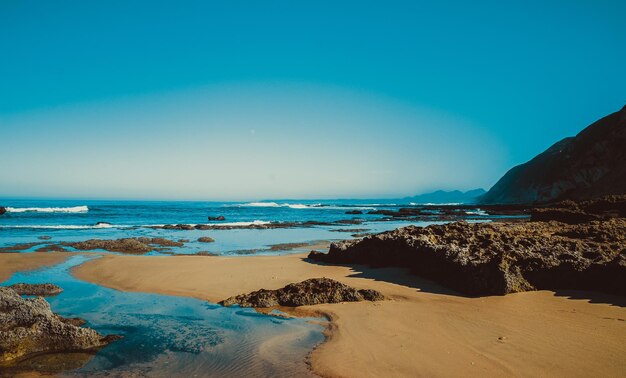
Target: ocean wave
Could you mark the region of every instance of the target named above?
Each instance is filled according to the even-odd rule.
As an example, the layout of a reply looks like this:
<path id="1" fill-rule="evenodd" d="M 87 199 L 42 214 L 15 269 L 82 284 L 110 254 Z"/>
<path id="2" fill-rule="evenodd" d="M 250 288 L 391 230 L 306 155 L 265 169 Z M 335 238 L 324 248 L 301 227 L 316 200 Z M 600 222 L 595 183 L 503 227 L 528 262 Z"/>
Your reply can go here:
<path id="1" fill-rule="evenodd" d="M 413 206 L 456 206 L 463 205 L 463 203 L 420 203 L 410 202 L 410 205 Z"/>
<path id="2" fill-rule="evenodd" d="M 106 223 L 94 225 L 1 225 L 0 228 L 25 229 L 87 229 L 94 229 L 117 228 L 124 228 L 130 226 L 119 226 L 113 225 Z"/>
<path id="3" fill-rule="evenodd" d="M 238 207 L 252 207 L 275 208 L 280 208 L 287 207 L 293 209 L 312 209 L 335 210 L 348 210 L 352 209 L 359 210 L 375 210 L 375 207 L 371 207 L 374 205 L 367 205 L 363 206 L 357 205 L 344 205 L 340 206 L 332 205 L 325 205 L 320 203 L 314 204 L 300 204 L 298 203 L 294 204 L 288 203 L 264 202 L 251 202 L 249 203 L 235 205 Z"/>
<path id="4" fill-rule="evenodd" d="M 196 227 L 197 226 L 203 225 L 219 227 L 235 227 L 242 226 L 240 227 L 251 226 L 264 225 L 273 223 L 269 221 L 256 220 L 252 221 L 228 222 L 213 223 L 191 224 L 183 224 L 186 226 Z M 161 227 L 168 226 L 168 224 L 153 224 L 151 225 L 142 225 L 139 227 L 150 227 L 148 228 L 157 227 Z"/>
<path id="5" fill-rule="evenodd" d="M 6 207 L 6 211 L 9 213 L 40 212 L 41 213 L 85 213 L 89 211 L 88 206 L 75 206 L 73 207 L 30 207 L 22 208 Z"/>

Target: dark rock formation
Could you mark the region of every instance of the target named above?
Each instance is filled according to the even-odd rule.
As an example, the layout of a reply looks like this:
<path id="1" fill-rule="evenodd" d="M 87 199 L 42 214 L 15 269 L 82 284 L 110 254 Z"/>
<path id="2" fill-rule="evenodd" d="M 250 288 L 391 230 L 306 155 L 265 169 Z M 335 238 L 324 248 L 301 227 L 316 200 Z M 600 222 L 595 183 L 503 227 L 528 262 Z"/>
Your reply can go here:
<path id="1" fill-rule="evenodd" d="M 0 207 L 0 215 L 2 215 L 6 213 L 6 211 L 7 211 L 5 207 Z"/>
<path id="2" fill-rule="evenodd" d="M 510 170 L 480 199 L 480 203 L 544 203 L 568 199 L 580 200 L 615 194 L 626 194 L 626 106 L 619 111 L 603 118 L 584 129 L 575 137 L 565 138 L 531 160 Z"/>
<path id="3" fill-rule="evenodd" d="M 210 243 L 216 241 L 213 238 L 209 237 L 201 237 L 196 241 L 204 243 Z"/>
<path id="4" fill-rule="evenodd" d="M 208 221 L 222 221 L 226 220 L 224 216 L 220 215 L 221 216 L 210 216 L 208 217 Z"/>
<path id="5" fill-rule="evenodd" d="M 410 268 L 417 274 L 463 293 L 474 295 L 504 294 L 539 289 L 572 289 L 595 290 L 624 295 L 626 291 L 626 218 L 613 218 L 606 220 L 574 225 L 552 222 L 483 223 L 471 224 L 460 222 L 443 225 L 434 225 L 423 228 L 411 226 L 367 237 L 360 240 L 350 240 L 331 244 L 329 253 L 311 252 L 309 258 L 319 261 L 344 264 L 366 264 L 374 266 L 396 266 Z"/>
<path id="6" fill-rule="evenodd" d="M 353 210 L 345 212 L 345 214 L 352 215 L 364 214 L 363 213 L 363 212 L 359 210 Z"/>
<path id="7" fill-rule="evenodd" d="M 531 212 L 531 221 L 556 221 L 571 224 L 577 224 L 591 221 L 619 217 L 626 217 L 626 195 L 615 195 L 592 200 L 576 202 L 570 200 L 562 202 L 545 207 L 540 207 L 534 208 Z"/>
<path id="8" fill-rule="evenodd" d="M 353 302 L 366 300 L 371 301 L 384 300 L 383 295 L 374 290 L 358 290 L 337 281 L 326 278 L 315 278 L 296 283 L 290 284 L 280 289 L 274 290 L 268 290 L 262 289 L 248 294 L 244 294 L 229 298 L 219 303 L 224 306 L 238 305 L 242 307 L 249 307 L 264 308 L 278 306 L 290 306 L 290 307 L 328 303 Z"/>
<path id="9" fill-rule="evenodd" d="M 14 290 L 4 287 L 0 287 L 0 367 L 9 365 L 35 354 L 58 352 L 69 352 L 84 351 L 93 352 L 119 338 L 118 336 L 103 336 L 91 328 L 83 328 L 73 325 L 73 320 L 60 317 L 53 313 L 47 301 L 40 297 L 32 299 L 25 299 L 19 296 Z"/>
<path id="10" fill-rule="evenodd" d="M 178 247 L 183 246 L 183 243 L 162 238 L 154 238 L 140 237 L 138 238 L 125 238 L 113 240 L 90 239 L 86 241 L 63 243 L 62 245 L 68 246 L 80 250 L 94 250 L 101 249 L 112 252 L 117 252 L 133 254 L 143 254 L 155 250 L 156 246 L 169 247 Z"/>
<path id="11" fill-rule="evenodd" d="M 50 240 L 51 238 L 50 236 L 42 235 L 44 236 L 39 236 L 38 239 L 43 240 Z"/>
<path id="12" fill-rule="evenodd" d="M 40 284 L 35 284 L 20 283 L 9 286 L 9 288 L 14 290 L 17 294 L 21 295 L 42 296 L 54 296 L 59 294 L 63 292 L 62 288 L 56 285 L 48 283 Z"/>
<path id="13" fill-rule="evenodd" d="M 36 249 L 36 252 L 67 252 L 67 250 L 61 246 L 59 245 L 54 244 L 50 245 L 47 245 Z"/>

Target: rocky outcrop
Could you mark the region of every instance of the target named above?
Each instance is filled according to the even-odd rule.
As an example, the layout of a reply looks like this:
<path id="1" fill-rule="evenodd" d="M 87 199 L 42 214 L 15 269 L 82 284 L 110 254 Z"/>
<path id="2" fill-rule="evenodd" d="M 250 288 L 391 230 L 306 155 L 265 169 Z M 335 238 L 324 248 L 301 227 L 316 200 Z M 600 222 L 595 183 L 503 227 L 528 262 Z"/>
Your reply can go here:
<path id="1" fill-rule="evenodd" d="M 382 294 L 374 290 L 358 290 L 342 283 L 328 278 L 315 278 L 296 283 L 290 284 L 280 289 L 274 290 L 268 290 L 262 289 L 248 294 L 244 294 L 229 298 L 220 302 L 221 305 L 226 306 L 238 305 L 242 307 L 247 307 L 264 308 L 278 306 L 287 306 L 291 307 L 330 303 L 365 301 L 376 301 L 385 299 Z"/>
<path id="2" fill-rule="evenodd" d="M 143 254 L 154 250 L 158 247 L 179 247 L 184 245 L 183 243 L 163 238 L 154 238 L 141 237 L 137 238 L 125 238 L 112 240 L 92 239 L 86 241 L 62 243 L 62 245 L 71 247 L 80 250 L 96 250 L 100 249 L 112 252 L 118 252 L 132 254 Z"/>
<path id="3" fill-rule="evenodd" d="M 626 218 L 612 218 L 604 220 L 572 225 L 555 222 L 480 223 L 472 224 L 461 222 L 423 227 L 411 226 L 367 237 L 360 240 L 350 240 L 331 244 L 329 253 L 311 252 L 309 258 L 319 261 L 344 264 L 366 264 L 374 266 L 396 266 L 410 268 L 417 274 L 460 292 L 472 295 L 503 294 L 541 289 L 572 289 L 595 290 L 626 295 Z"/>
<path id="4" fill-rule="evenodd" d="M 480 203 L 545 203 L 569 199 L 580 200 L 615 194 L 626 194 L 626 106 L 619 111 L 603 118 L 584 129 L 577 136 L 563 139 L 528 162 L 512 168 L 480 199 Z"/>
<path id="5" fill-rule="evenodd" d="M 63 289 L 56 285 L 48 283 L 40 284 L 35 284 L 20 283 L 9 286 L 10 289 L 14 290 L 17 294 L 21 295 L 40 296 L 54 296 L 62 293 Z"/>
<path id="6" fill-rule="evenodd" d="M 364 213 L 360 210 L 353 210 L 345 212 L 345 214 L 352 215 L 357 215 L 362 214 Z"/>
<path id="7" fill-rule="evenodd" d="M 7 211 L 5 207 L 0 207 L 0 215 L 2 215 L 6 213 Z"/>
<path id="8" fill-rule="evenodd" d="M 577 224 L 592 221 L 620 217 L 626 217 L 626 195 L 614 196 L 607 196 L 599 199 L 577 202 L 569 200 L 545 207 L 534 208 L 531 212 L 531 221 L 556 221 L 571 224 Z"/>
<path id="9" fill-rule="evenodd" d="M 207 243 L 211 243 L 216 241 L 213 238 L 209 237 L 201 237 L 197 239 L 198 242 Z"/>
<path id="10" fill-rule="evenodd" d="M 226 220 L 224 216 L 220 215 L 221 216 L 208 216 L 208 221 L 222 221 Z"/>
<path id="11" fill-rule="evenodd" d="M 9 365 L 32 355 L 44 353 L 59 352 L 94 351 L 119 338 L 118 336 L 104 336 L 92 329 L 79 327 L 73 324 L 74 320 L 60 317 L 53 313 L 47 301 L 40 297 L 32 299 L 25 299 L 19 296 L 14 290 L 4 287 L 0 287 L 0 367 Z"/>

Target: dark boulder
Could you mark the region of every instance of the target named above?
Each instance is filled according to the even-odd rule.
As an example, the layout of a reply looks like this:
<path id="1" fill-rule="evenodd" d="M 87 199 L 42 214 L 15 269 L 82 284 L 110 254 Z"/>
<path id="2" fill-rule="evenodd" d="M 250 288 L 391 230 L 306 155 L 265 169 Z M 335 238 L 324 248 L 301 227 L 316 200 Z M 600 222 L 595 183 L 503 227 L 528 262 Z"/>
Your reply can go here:
<path id="1" fill-rule="evenodd" d="M 374 290 L 358 290 L 342 283 L 328 278 L 316 278 L 290 284 L 280 289 L 274 290 L 269 290 L 263 289 L 247 294 L 231 297 L 219 303 L 224 306 L 238 305 L 242 307 L 247 307 L 264 308 L 278 306 L 290 306 L 290 307 L 328 303 L 350 302 L 363 301 L 374 301 L 383 300 L 384 296 L 380 293 Z"/>
<path id="2" fill-rule="evenodd" d="M 208 217 L 208 221 L 223 221 L 227 219 L 225 217 L 220 215 L 221 216 L 210 216 Z"/>
<path id="3" fill-rule="evenodd" d="M 7 211 L 5 207 L 0 207 L 0 215 L 2 215 L 6 213 Z"/>
<path id="4" fill-rule="evenodd" d="M 208 243 L 215 242 L 215 240 L 213 238 L 209 237 L 201 237 L 196 241 L 204 243 Z"/>
<path id="5" fill-rule="evenodd" d="M 359 210 L 353 210 L 345 212 L 345 214 L 354 215 L 363 214 L 363 212 Z"/>

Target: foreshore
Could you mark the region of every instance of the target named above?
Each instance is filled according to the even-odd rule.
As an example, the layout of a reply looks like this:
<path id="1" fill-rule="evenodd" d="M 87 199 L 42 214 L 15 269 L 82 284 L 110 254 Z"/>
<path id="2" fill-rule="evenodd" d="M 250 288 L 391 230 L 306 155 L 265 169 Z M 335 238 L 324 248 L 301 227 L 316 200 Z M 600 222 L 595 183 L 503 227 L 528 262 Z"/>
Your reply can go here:
<path id="1" fill-rule="evenodd" d="M 469 375 L 515 376 L 582 376 L 591 371 L 600 376 L 621 376 L 626 369 L 626 310 L 623 297 L 578 291 L 559 292 L 539 291 L 487 297 L 466 297 L 396 268 L 373 269 L 362 266 L 337 266 L 310 262 L 303 253 L 279 256 L 220 257 L 206 256 L 168 256 L 164 257 L 109 255 L 88 262 L 74 269 L 73 274 L 80 279 L 119 290 L 186 296 L 216 302 L 231 296 L 260 289 L 277 289 L 291 283 L 318 277 L 332 278 L 357 288 L 378 290 L 389 299 L 382 301 L 318 305 L 299 307 L 303 314 L 324 314 L 331 320 L 327 332 L 327 340 L 310 354 L 311 367 L 315 373 L 324 376 L 451 376 Z"/>

